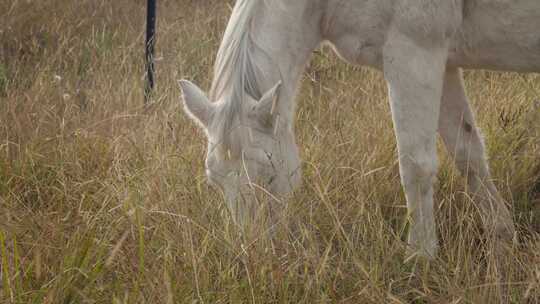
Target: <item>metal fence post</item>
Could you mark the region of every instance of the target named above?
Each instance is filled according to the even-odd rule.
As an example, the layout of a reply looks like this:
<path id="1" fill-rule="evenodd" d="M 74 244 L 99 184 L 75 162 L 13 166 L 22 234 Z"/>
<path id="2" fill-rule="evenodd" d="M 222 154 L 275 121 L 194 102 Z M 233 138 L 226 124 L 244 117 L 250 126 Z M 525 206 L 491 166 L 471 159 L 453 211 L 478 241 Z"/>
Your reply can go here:
<path id="1" fill-rule="evenodd" d="M 154 64 L 154 52 L 156 36 L 155 34 L 156 28 L 156 0 L 148 0 L 147 3 L 146 37 L 145 52 L 146 77 L 144 93 L 145 99 L 145 104 L 148 104 L 153 90 L 155 85 L 154 74 L 155 69 Z"/>

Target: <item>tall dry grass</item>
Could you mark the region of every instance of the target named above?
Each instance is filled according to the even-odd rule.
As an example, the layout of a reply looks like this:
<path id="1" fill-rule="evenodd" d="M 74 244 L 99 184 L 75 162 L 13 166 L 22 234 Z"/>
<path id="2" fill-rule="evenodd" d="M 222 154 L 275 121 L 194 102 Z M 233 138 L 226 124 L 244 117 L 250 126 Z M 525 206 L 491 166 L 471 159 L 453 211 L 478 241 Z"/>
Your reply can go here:
<path id="1" fill-rule="evenodd" d="M 497 303 L 501 285 L 505 285 L 511 303 L 538 303 L 540 298 L 540 111 L 532 101 L 540 98 L 540 79 L 535 75 L 466 72 L 466 83 L 486 139 L 494 178 L 504 197 L 513 205 L 513 214 L 519 228 L 519 244 L 509 250 L 503 262 L 509 269 L 502 282 L 497 279 L 497 265 L 479 224 L 475 206 L 465 191 L 463 180 L 442 151 L 436 192 L 438 232 L 442 247 L 438 258 L 431 263 L 405 262 L 406 211 L 401 187 L 385 86 L 379 72 L 347 66 L 326 50 L 318 51 L 305 75 L 299 98 L 297 132 L 303 155 L 304 185 L 288 204 L 286 219 L 272 243 L 263 237 L 243 235 L 232 225 L 219 194 L 206 185 L 202 166 L 205 142 L 200 131 L 181 114 L 176 79 L 187 77 L 208 89 L 214 55 L 229 12 L 231 1 L 203 0 L 159 0 L 157 86 L 153 105 L 143 108 L 143 36 L 145 0 L 92 1 L 43 0 L 33 1 L 0 1 L 0 303 Z"/>

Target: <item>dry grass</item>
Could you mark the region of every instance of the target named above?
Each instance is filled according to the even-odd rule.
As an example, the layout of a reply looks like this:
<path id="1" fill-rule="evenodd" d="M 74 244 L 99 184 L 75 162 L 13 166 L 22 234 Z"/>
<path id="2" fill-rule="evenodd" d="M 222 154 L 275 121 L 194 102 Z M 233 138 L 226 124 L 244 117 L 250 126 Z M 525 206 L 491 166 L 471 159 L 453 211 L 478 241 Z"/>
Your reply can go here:
<path id="1" fill-rule="evenodd" d="M 158 86 L 153 107 L 142 108 L 142 50 L 145 0 L 89 1 L 46 0 L 34 1 L 0 1 L 0 203 L 1 303 L 437 303 L 496 303 L 499 287 L 493 254 L 483 237 L 473 203 L 464 191 L 463 182 L 443 152 L 437 188 L 439 235 L 443 247 L 436 262 L 404 263 L 406 226 L 404 200 L 399 181 L 395 147 L 384 82 L 378 72 L 347 66 L 326 50 L 318 52 L 305 75 L 299 101 L 297 132 L 304 160 L 304 186 L 289 203 L 287 217 L 291 225 L 281 227 L 272 247 L 265 240 L 243 237 L 231 224 L 219 195 L 206 185 L 203 170 L 204 140 L 197 128 L 181 114 L 176 79 L 186 77 L 208 88 L 214 55 L 229 12 L 227 2 L 215 0 L 167 0 L 159 1 Z M 540 99 L 540 79 L 535 75 L 468 72 L 465 79 L 483 129 L 496 182 L 504 197 L 514 205 L 513 213 L 519 227 L 520 244 L 509 250 L 504 262 L 509 269 L 504 280 L 511 303 L 540 303 L 540 115 L 532 100 Z"/>

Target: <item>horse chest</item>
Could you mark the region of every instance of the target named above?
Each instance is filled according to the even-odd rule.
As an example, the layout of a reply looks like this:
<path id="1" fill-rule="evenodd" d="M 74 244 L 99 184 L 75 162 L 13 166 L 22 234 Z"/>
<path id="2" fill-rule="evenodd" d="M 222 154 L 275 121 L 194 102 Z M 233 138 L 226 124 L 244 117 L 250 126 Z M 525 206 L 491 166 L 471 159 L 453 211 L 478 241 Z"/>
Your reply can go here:
<path id="1" fill-rule="evenodd" d="M 346 61 L 353 64 L 370 66 L 377 68 L 382 68 L 382 49 L 385 42 L 385 37 L 390 25 L 389 5 L 384 5 L 385 1 L 359 1 L 352 1 L 348 2 L 342 2 L 334 7 L 331 14 L 332 18 L 327 22 L 325 39 L 330 42 L 339 56 Z"/>
<path id="2" fill-rule="evenodd" d="M 372 39 L 352 34 L 348 35 L 344 35 L 334 40 L 330 40 L 331 43 L 336 53 L 344 60 L 353 64 L 369 66 L 377 68 L 382 68 L 382 42 L 377 39 Z"/>

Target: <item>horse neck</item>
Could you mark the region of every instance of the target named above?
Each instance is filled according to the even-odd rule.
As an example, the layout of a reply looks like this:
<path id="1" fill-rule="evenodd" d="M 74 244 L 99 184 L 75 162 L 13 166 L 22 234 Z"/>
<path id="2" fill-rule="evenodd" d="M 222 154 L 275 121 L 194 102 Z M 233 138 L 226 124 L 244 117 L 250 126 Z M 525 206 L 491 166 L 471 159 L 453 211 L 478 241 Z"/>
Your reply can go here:
<path id="1" fill-rule="evenodd" d="M 282 86 L 280 98 L 278 105 L 278 111 L 283 120 L 284 125 L 292 129 L 294 125 L 295 99 L 298 86 L 303 72 L 312 52 L 321 43 L 320 21 L 323 15 L 321 1 L 307 0 L 300 0 L 288 1 L 274 1 L 275 5 L 263 5 L 256 13 L 251 34 L 255 43 L 262 51 L 254 52 L 255 60 L 260 71 L 256 74 L 262 93 L 274 86 L 278 81 L 282 81 Z"/>

